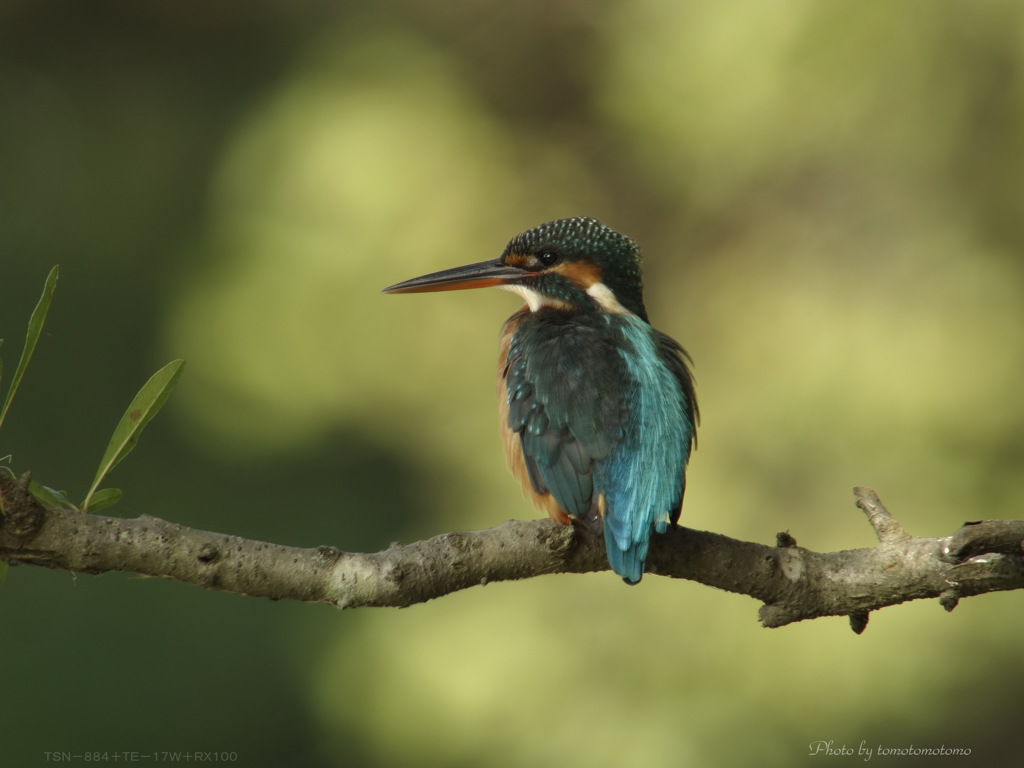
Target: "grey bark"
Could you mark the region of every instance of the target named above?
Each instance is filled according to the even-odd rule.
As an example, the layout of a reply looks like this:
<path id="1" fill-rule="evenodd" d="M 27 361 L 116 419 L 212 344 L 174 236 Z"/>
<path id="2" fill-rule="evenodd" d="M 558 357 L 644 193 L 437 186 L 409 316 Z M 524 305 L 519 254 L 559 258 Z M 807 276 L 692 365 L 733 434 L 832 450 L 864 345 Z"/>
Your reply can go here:
<path id="1" fill-rule="evenodd" d="M 244 595 L 325 603 L 341 608 L 407 606 L 492 581 L 514 580 L 558 573 L 579 573 L 608 570 L 602 541 L 582 526 L 563 526 L 548 520 L 508 521 L 490 530 L 449 533 L 374 553 L 348 553 L 332 547 L 296 548 L 194 529 L 146 515 L 132 519 L 101 516 L 42 506 L 27 491 L 27 476 L 15 481 L 0 473 L 0 558 L 11 564 L 32 565 L 84 573 L 128 571 Z M 774 546 L 737 540 L 714 533 L 681 528 L 653 537 L 647 575 L 687 579 L 761 600 L 759 618 L 764 627 L 780 627 L 793 622 L 825 616 L 847 615 L 855 632 L 864 631 L 870 611 L 915 599 L 935 598 L 950 611 L 962 597 L 1024 587 L 1024 521 L 991 521 L 966 524 L 951 536 L 921 539 L 907 534 L 871 490 L 855 488 L 856 500 L 880 540 L 876 547 L 821 553 L 799 547 L 789 533 L 780 533 Z"/>

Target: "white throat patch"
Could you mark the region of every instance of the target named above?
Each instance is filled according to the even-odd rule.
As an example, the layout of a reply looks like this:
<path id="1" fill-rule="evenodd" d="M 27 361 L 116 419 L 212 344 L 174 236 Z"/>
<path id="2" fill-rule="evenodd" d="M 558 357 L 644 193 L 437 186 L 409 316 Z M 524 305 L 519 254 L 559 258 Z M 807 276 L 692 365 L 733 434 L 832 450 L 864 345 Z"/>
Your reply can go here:
<path id="1" fill-rule="evenodd" d="M 536 291 L 521 284 L 510 284 L 497 286 L 501 289 L 517 294 L 523 298 L 532 312 L 536 312 L 543 306 L 556 306 L 561 303 L 549 299 Z"/>
<path id="2" fill-rule="evenodd" d="M 534 313 L 544 306 L 570 308 L 565 302 L 548 297 L 522 284 L 510 284 L 497 286 L 501 289 L 517 294 L 525 300 L 530 310 Z M 587 288 L 586 293 L 598 303 L 602 310 L 610 314 L 629 315 L 634 314 L 620 304 L 612 291 L 604 283 L 596 282 Z"/>
<path id="3" fill-rule="evenodd" d="M 597 302 L 605 312 L 612 314 L 631 315 L 631 312 L 619 303 L 613 292 L 603 282 L 595 282 L 587 288 L 586 293 Z"/>

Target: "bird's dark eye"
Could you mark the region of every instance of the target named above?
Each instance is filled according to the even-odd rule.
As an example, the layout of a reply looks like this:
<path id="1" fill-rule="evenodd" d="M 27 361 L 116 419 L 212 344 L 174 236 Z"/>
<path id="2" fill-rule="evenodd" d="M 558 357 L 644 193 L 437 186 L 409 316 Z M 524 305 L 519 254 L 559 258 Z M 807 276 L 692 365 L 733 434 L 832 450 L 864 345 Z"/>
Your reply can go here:
<path id="1" fill-rule="evenodd" d="M 558 254 L 552 251 L 545 251 L 540 253 L 538 259 L 542 266 L 546 267 L 550 267 L 557 263 L 560 258 Z"/>

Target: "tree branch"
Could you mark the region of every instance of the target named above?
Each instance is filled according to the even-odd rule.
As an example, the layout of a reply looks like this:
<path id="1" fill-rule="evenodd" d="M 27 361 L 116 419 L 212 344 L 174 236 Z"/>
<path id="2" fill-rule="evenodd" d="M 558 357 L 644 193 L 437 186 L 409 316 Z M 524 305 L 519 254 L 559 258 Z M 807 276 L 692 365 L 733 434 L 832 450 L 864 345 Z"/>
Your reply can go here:
<path id="1" fill-rule="evenodd" d="M 332 547 L 295 548 L 193 529 L 146 515 L 133 519 L 106 517 L 41 506 L 27 491 L 27 475 L 16 481 L 0 473 L 0 558 L 14 564 L 28 564 L 83 573 L 128 571 L 251 596 L 327 603 L 340 608 L 407 606 L 487 582 L 521 579 L 552 573 L 579 573 L 608 570 L 602 541 L 583 526 L 564 527 L 549 520 L 510 521 L 489 530 L 451 533 L 370 554 L 346 553 Z M 740 541 L 714 533 L 681 528 L 654 537 L 648 561 L 648 573 L 686 579 L 753 597 L 764 603 L 759 612 L 761 623 L 768 628 L 822 616 L 847 615 L 858 634 L 866 627 L 869 611 L 915 599 L 936 598 L 950 611 L 960 598 L 994 591 L 1024 588 L 1024 521 L 993 521 L 967 524 L 949 538 L 917 538 L 906 533 L 870 489 L 855 488 L 856 500 L 880 539 L 877 547 L 822 553 L 800 548 L 788 533 L 779 534 L 775 546 Z"/>

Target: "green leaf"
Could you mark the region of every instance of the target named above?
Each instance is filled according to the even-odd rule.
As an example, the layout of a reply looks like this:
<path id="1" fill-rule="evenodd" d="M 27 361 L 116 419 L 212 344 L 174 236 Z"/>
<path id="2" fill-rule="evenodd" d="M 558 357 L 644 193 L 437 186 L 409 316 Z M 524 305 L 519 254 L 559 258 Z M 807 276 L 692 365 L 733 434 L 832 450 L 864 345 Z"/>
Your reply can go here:
<path id="1" fill-rule="evenodd" d="M 123 494 L 120 489 L 112 488 L 107 488 L 98 491 L 93 494 L 90 501 L 88 512 L 94 513 L 111 506 L 115 504 L 121 500 Z"/>
<path id="2" fill-rule="evenodd" d="M 57 507 L 74 511 L 79 510 L 67 497 L 66 492 L 53 489 L 43 485 L 33 480 L 29 480 L 28 492 L 41 503 L 47 506 Z"/>
<path id="3" fill-rule="evenodd" d="M 149 422 L 159 411 L 166 401 L 182 370 L 185 361 L 179 359 L 169 363 L 154 374 L 139 391 L 120 420 L 102 458 L 94 480 L 82 505 L 82 511 L 89 511 L 89 505 L 96 490 L 110 471 L 131 452 L 135 446 L 142 431 Z"/>
<path id="4" fill-rule="evenodd" d="M 0 427 L 2 424 L 37 344 L 44 323 L 49 309 L 59 273 L 59 266 L 54 266 L 49 273 L 45 283 L 43 292 L 30 318 L 25 345 L 9 389 L 0 412 Z"/>

